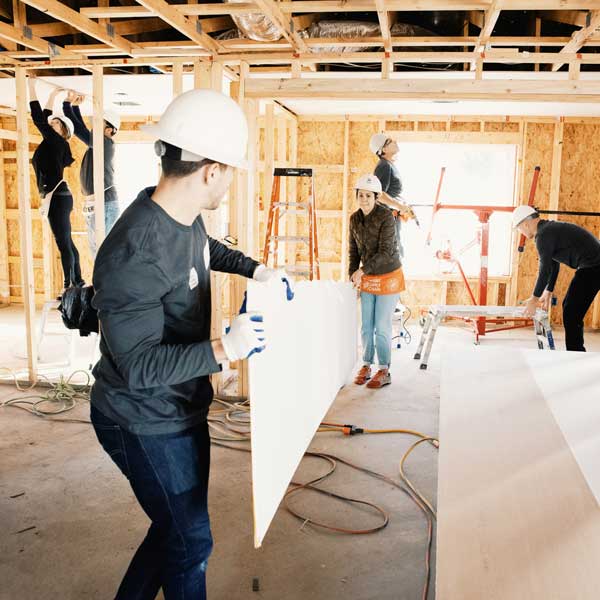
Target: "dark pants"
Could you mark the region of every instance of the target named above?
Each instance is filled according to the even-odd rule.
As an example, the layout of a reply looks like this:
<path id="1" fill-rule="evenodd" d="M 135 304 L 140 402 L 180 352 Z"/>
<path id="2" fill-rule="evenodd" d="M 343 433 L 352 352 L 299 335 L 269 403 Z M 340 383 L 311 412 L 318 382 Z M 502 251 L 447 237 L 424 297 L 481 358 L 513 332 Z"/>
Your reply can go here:
<path id="1" fill-rule="evenodd" d="M 565 329 L 566 349 L 573 351 L 585 351 L 583 329 L 584 318 L 596 295 L 600 290 L 600 267 L 578 269 L 575 273 L 563 302 L 563 320 Z"/>
<path id="2" fill-rule="evenodd" d="M 206 596 L 206 583 L 205 574 L 208 558 L 213 547 L 207 505 L 207 497 L 210 457 L 210 441 L 207 422 L 176 434 L 154 435 L 133 435 L 105 416 L 92 406 L 91 417 L 98 439 L 105 450 L 127 478 L 139 503 L 152 522 L 144 540 L 136 551 L 117 593 L 115 600 L 154 600 L 161 586 L 166 600 L 204 600 Z"/>
<path id="3" fill-rule="evenodd" d="M 72 285 L 82 285 L 83 281 L 81 275 L 79 253 L 72 239 L 71 230 L 70 215 L 73 209 L 73 198 L 66 184 L 62 183 L 53 194 L 48 211 L 48 217 L 49 223 L 61 256 L 61 260 L 64 276 L 64 287 L 66 288 Z"/>

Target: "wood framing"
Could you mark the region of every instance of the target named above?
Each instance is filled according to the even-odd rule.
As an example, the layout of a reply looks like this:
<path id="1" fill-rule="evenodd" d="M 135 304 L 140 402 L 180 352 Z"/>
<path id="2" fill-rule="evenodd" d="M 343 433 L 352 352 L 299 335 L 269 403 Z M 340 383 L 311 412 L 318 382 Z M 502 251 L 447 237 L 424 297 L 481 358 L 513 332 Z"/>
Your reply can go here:
<path id="1" fill-rule="evenodd" d="M 32 34 L 26 35 L 23 28 L 19 29 L 8 24 L 0 22 L 0 38 L 7 39 L 37 51 L 45 55 L 49 55 L 52 59 L 56 56 L 63 58 L 74 58 L 78 56 L 73 53 L 70 53 L 60 46 L 51 43 L 39 37 Z"/>
<path id="2" fill-rule="evenodd" d="M 37 367 L 38 353 L 35 329 L 35 285 L 33 265 L 33 243 L 30 194 L 29 148 L 26 77 L 25 70 L 17 68 L 15 74 L 16 87 L 17 123 L 17 179 L 19 214 L 22 298 L 24 306 L 29 380 L 33 383 L 37 381 Z"/>
<path id="3" fill-rule="evenodd" d="M 579 31 L 573 34 L 571 41 L 561 50 L 561 54 L 565 54 L 576 53 L 580 50 L 587 40 L 595 34 L 600 26 L 600 10 L 595 10 L 588 15 L 589 19 L 586 20 L 587 25 Z M 552 68 L 553 71 L 557 71 L 562 67 L 564 63 L 555 63 Z"/>
<path id="4" fill-rule="evenodd" d="M 111 31 L 109 27 L 103 27 L 97 23 L 86 17 L 57 0 L 20 0 L 24 3 L 37 9 L 42 12 L 47 14 L 60 21 L 62 21 L 75 27 L 82 32 L 120 50 L 126 54 L 131 55 L 133 49 L 136 45 L 115 33 Z"/>
<path id="5" fill-rule="evenodd" d="M 561 118 L 555 125 L 555 127 L 552 156 L 551 187 L 550 186 L 549 209 L 551 210 L 558 210 L 560 193 L 560 184 L 562 157 L 564 130 L 564 122 Z"/>
<path id="6" fill-rule="evenodd" d="M 8 244 L 7 229 L 8 225 L 6 203 L 4 161 L 3 143 L 0 139 L 0 305 L 10 304 L 10 285 Z"/>
<path id="7" fill-rule="evenodd" d="M 295 79 L 251 79 L 246 82 L 246 96 L 253 98 L 271 98 L 282 99 L 286 98 L 354 99 L 416 99 L 479 100 L 483 99 L 513 101 L 519 100 L 544 101 L 596 102 L 600 100 L 600 81 L 500 80 L 443 80 L 373 79 L 359 80 L 353 79 L 317 80 Z"/>
<path id="8" fill-rule="evenodd" d="M 343 171 L 342 194 L 342 228 L 341 251 L 341 280 L 346 281 L 348 273 L 349 247 L 349 193 L 350 189 L 349 174 L 350 170 L 349 161 L 350 125 L 349 119 L 344 122 L 344 156 Z"/>
<path id="9" fill-rule="evenodd" d="M 137 0 L 140 4 L 148 9 L 158 16 L 175 29 L 210 52 L 215 53 L 221 49 L 221 45 L 208 35 L 198 28 L 197 23 L 194 23 L 164 0 Z"/>
<path id="10" fill-rule="evenodd" d="M 93 69 L 93 116 L 92 120 L 93 126 L 93 173 L 94 195 L 94 211 L 96 244 L 96 248 L 99 248 L 105 236 L 104 175 L 104 101 L 103 78 L 103 68 L 96 65 Z"/>

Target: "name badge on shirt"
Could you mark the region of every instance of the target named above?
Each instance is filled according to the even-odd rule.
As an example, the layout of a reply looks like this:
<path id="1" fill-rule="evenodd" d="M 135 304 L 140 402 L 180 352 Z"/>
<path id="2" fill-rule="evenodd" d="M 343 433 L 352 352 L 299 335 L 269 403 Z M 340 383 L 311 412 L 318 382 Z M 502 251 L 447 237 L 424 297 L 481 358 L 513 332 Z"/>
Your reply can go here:
<path id="1" fill-rule="evenodd" d="M 198 286 L 199 281 L 197 272 L 193 266 L 190 271 L 189 280 L 189 286 L 190 290 L 192 290 L 196 287 Z"/>

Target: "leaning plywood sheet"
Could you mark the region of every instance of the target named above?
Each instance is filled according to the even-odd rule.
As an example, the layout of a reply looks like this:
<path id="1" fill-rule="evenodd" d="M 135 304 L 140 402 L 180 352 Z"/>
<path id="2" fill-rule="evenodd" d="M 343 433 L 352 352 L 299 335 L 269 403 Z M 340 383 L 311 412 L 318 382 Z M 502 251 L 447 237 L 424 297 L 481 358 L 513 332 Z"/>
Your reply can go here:
<path id="1" fill-rule="evenodd" d="M 477 353 L 447 352 L 443 361 L 441 389 L 438 511 L 437 600 L 532 600 L 597 600 L 600 580 L 597 558 L 600 554 L 600 508 L 571 449 L 590 436 L 597 445 L 598 430 L 589 431 L 590 404 L 597 404 L 600 397 L 600 383 L 594 383 L 600 368 L 600 359 L 560 352 L 512 351 L 479 348 Z M 568 415 L 567 440 L 555 418 L 557 414 Z M 547 395 L 553 382 L 567 393 Z M 538 386 L 538 376 L 547 377 L 548 385 Z M 532 371 L 540 367 L 542 360 L 545 375 Z M 595 470 L 600 469 L 600 459 L 596 453 Z M 568 382 L 568 389 L 558 381 Z"/>
<path id="2" fill-rule="evenodd" d="M 253 356 L 249 363 L 251 412 L 252 458 L 255 546 L 260 546 L 291 479 L 320 423 L 341 388 L 348 380 L 357 357 L 357 317 L 356 294 L 349 283 L 337 283 L 326 281 L 298 282 L 292 302 L 286 299 L 284 283 L 263 284 L 250 282 L 248 288 L 248 310 L 258 310 L 263 313 L 268 346 L 263 353 Z"/>

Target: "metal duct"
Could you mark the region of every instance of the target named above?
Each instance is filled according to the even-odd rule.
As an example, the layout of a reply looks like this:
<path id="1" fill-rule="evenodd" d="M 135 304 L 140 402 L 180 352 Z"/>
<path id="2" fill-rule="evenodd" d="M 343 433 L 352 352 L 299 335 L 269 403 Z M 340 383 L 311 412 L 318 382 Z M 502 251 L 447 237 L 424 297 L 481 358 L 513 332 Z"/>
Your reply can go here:
<path id="1" fill-rule="evenodd" d="M 248 38 L 257 41 L 271 42 L 279 40 L 282 37 L 278 28 L 265 15 L 258 13 L 250 13 L 252 14 L 231 15 L 232 19 L 242 34 Z M 224 0 L 229 3 L 239 3 L 246 0 Z"/>

